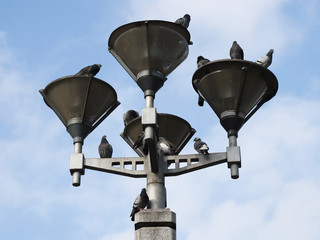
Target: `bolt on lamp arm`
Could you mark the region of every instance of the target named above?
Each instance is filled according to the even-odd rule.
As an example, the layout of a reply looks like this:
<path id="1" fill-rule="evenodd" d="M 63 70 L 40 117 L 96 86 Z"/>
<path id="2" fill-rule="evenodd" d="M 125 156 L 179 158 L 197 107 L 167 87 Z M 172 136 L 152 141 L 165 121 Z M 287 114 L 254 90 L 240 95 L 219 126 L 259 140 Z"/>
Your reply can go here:
<path id="1" fill-rule="evenodd" d="M 235 179 L 239 178 L 239 167 L 241 167 L 241 159 L 240 148 L 241 147 L 237 146 L 237 140 L 238 132 L 235 130 L 230 130 L 228 131 L 229 147 L 227 147 L 227 158 L 228 166 L 230 169 L 231 174 L 231 178 Z"/>
<path id="2" fill-rule="evenodd" d="M 72 176 L 72 182 L 73 186 L 77 187 L 80 186 L 81 175 L 84 175 L 84 155 L 82 152 L 82 144 L 84 143 L 79 142 L 75 142 L 74 145 L 74 152 L 70 157 L 70 172 Z"/>

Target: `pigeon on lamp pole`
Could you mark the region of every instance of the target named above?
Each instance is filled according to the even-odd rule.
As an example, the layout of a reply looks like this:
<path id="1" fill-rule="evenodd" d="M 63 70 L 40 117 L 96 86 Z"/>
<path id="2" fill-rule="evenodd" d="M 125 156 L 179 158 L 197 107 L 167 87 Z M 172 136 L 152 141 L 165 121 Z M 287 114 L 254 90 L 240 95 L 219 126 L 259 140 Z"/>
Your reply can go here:
<path id="1" fill-rule="evenodd" d="M 127 126 L 129 122 L 130 122 L 134 119 L 138 117 L 139 117 L 139 113 L 137 111 L 133 110 L 128 110 L 123 116 L 124 126 Z"/>
<path id="2" fill-rule="evenodd" d="M 273 49 L 270 49 L 268 53 L 264 56 L 260 58 L 260 59 L 256 61 L 256 63 L 266 68 L 267 68 L 271 65 L 274 51 Z"/>
<path id="3" fill-rule="evenodd" d="M 175 147 L 174 149 L 173 144 L 170 144 L 169 141 L 162 137 L 159 137 L 159 140 L 157 144 L 158 146 L 158 150 L 164 151 L 163 152 L 165 156 L 171 155 L 174 155 L 175 153 Z"/>
<path id="4" fill-rule="evenodd" d="M 112 157 L 113 149 L 110 143 L 107 141 L 106 136 L 105 134 L 101 139 L 101 143 L 99 145 L 98 149 L 100 157 L 101 158 L 110 158 Z"/>
<path id="5" fill-rule="evenodd" d="M 189 25 L 191 18 L 189 14 L 185 14 L 183 17 L 179 18 L 175 21 L 175 23 L 184 27 L 187 29 Z"/>
<path id="6" fill-rule="evenodd" d="M 88 76 L 90 78 L 94 77 L 100 70 L 102 66 L 101 64 L 95 64 L 82 68 L 77 74 L 76 72 L 75 76 Z"/>
<path id="7" fill-rule="evenodd" d="M 201 139 L 197 137 L 195 138 L 194 139 L 195 143 L 194 144 L 194 149 L 200 154 L 209 154 L 208 152 L 209 148 L 205 142 L 201 141 Z"/>
<path id="8" fill-rule="evenodd" d="M 198 56 L 197 61 L 197 67 L 199 68 L 206 64 L 210 62 L 210 60 L 205 58 L 202 56 Z"/>
<path id="9" fill-rule="evenodd" d="M 134 221 L 135 217 L 135 214 L 143 209 L 147 206 L 149 202 L 149 198 L 146 191 L 146 188 L 143 188 L 141 191 L 141 192 L 136 198 L 133 204 L 133 208 L 130 215 L 132 221 Z"/>
<path id="10" fill-rule="evenodd" d="M 238 41 L 234 41 L 231 48 L 230 49 L 230 55 L 231 59 L 239 59 L 243 60 L 244 58 L 244 54 L 243 50 L 237 42 Z"/>

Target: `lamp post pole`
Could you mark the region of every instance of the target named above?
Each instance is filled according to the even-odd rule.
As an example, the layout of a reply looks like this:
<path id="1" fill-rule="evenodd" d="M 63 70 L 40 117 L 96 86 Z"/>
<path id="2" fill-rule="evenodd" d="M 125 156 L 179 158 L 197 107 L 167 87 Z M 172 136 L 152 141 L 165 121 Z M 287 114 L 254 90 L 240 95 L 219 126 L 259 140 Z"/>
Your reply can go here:
<path id="1" fill-rule="evenodd" d="M 157 142 L 156 125 L 156 121 L 157 115 L 154 106 L 154 95 L 145 95 L 145 110 L 143 113 L 142 117 L 147 119 L 153 118 L 151 115 L 155 114 L 155 121 L 152 125 L 146 124 L 145 131 L 145 142 L 147 142 L 147 139 L 150 139 L 148 147 L 148 152 L 149 150 L 148 156 L 149 160 L 146 162 L 148 170 L 147 177 L 147 190 L 149 198 L 149 203 L 148 208 L 153 209 L 162 209 L 166 207 L 166 198 L 165 181 L 163 169 L 163 151 L 162 153 L 158 151 Z M 157 166 L 151 166 L 155 164 Z"/>

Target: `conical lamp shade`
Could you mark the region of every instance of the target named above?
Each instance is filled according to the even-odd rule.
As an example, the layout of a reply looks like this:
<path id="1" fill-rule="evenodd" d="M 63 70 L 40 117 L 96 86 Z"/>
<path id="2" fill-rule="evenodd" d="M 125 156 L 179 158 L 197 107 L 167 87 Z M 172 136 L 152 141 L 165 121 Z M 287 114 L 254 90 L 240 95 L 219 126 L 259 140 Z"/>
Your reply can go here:
<path id="1" fill-rule="evenodd" d="M 190 43 L 190 35 L 187 29 L 175 23 L 163 21 L 141 21 L 124 25 L 113 31 L 109 39 L 108 46 L 111 53 L 126 70 L 135 81 L 137 81 L 141 72 L 146 71 L 154 75 L 153 73 L 163 76 L 163 82 L 166 76 L 174 70 L 188 55 L 188 46 Z"/>
<path id="2" fill-rule="evenodd" d="M 187 142 L 188 142 L 197 130 L 193 129 L 187 121 L 177 116 L 169 114 L 159 113 L 157 116 L 157 125 L 158 137 L 164 138 L 168 142 L 169 142 L 171 146 L 174 150 L 175 155 L 179 154 Z M 143 131 L 143 128 L 141 122 L 141 116 L 129 122 L 125 128 L 123 133 L 121 135 L 128 144 L 132 147 L 137 142 Z M 142 146 L 140 146 L 136 149 L 134 149 L 139 156 L 145 156 Z"/>
<path id="3" fill-rule="evenodd" d="M 107 116 L 119 105 L 116 92 L 109 84 L 97 78 L 91 78 L 84 76 L 72 76 L 74 75 L 60 78 L 47 85 L 45 89 L 40 90 L 45 102 L 57 115 L 66 127 L 73 138 L 78 137 L 84 138 Z"/>
<path id="4" fill-rule="evenodd" d="M 278 81 L 271 71 L 255 63 L 242 60 L 218 60 L 207 64 L 200 68 L 194 73 L 192 82 L 195 89 L 200 96 L 202 96 L 211 107 L 220 119 L 229 116 L 236 116 L 243 119 L 243 124 L 255 112 L 255 108 L 259 107 L 264 103 L 272 98 L 276 94 L 278 87 Z M 239 130 L 242 125 L 240 123 Z"/>

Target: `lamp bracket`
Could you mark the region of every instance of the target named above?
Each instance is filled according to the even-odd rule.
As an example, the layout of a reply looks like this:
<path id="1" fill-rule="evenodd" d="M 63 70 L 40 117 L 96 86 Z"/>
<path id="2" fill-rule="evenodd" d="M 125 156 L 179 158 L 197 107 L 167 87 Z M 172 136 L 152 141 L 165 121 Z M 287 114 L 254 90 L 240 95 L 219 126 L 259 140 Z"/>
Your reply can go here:
<path id="1" fill-rule="evenodd" d="M 80 172 L 81 175 L 84 175 L 85 171 L 84 170 L 84 160 L 85 158 L 83 153 L 72 153 L 70 157 L 70 172 L 72 176 L 74 172 Z"/>
<path id="2" fill-rule="evenodd" d="M 228 167 L 230 168 L 232 164 L 238 164 L 239 167 L 241 167 L 241 160 L 240 147 L 238 146 L 231 146 L 227 147 L 227 159 Z"/>
<path id="3" fill-rule="evenodd" d="M 144 127 L 152 125 L 152 126 L 156 126 L 157 122 L 157 117 L 156 108 L 153 108 L 149 107 L 147 108 L 143 108 L 142 110 L 141 123 L 143 127 L 144 129 Z"/>
<path id="4" fill-rule="evenodd" d="M 146 157 L 124 157 L 122 158 L 84 158 L 83 166 L 85 169 L 89 169 L 104 172 L 111 173 L 124 176 L 136 178 L 146 178 L 148 170 L 147 167 L 148 166 L 147 161 L 151 161 Z M 207 155 L 199 154 L 178 155 L 164 156 L 164 176 L 175 176 L 180 175 L 216 165 L 227 162 L 227 152 L 222 152 L 220 153 L 211 153 Z"/>

